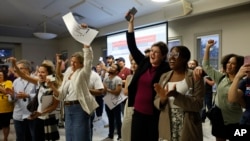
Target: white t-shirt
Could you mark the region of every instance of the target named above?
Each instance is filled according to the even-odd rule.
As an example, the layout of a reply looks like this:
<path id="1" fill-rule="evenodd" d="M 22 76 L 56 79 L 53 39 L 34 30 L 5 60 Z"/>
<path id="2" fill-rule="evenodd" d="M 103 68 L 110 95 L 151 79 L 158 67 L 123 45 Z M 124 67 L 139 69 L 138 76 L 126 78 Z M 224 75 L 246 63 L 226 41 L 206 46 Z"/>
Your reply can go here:
<path id="1" fill-rule="evenodd" d="M 176 91 L 177 91 L 181 94 L 185 95 L 188 90 L 188 86 L 184 78 L 182 81 L 174 82 L 168 82 L 168 90 L 173 90 L 174 83 L 175 85 L 176 83 Z M 174 101 L 175 98 L 171 96 L 170 98 L 169 96 L 169 103 L 171 108 L 180 108 L 180 107 L 174 104 L 173 105 Z"/>
<path id="2" fill-rule="evenodd" d="M 104 88 L 102 81 L 101 76 L 99 76 L 99 74 L 94 71 L 92 71 L 90 77 L 89 85 L 89 89 L 104 89 Z"/>

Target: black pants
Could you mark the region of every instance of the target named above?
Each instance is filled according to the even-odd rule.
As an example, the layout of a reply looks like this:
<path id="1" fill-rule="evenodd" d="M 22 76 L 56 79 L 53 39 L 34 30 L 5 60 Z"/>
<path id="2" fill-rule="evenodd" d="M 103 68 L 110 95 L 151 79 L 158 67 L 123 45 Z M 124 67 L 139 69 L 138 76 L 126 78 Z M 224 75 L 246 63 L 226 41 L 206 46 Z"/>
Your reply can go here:
<path id="1" fill-rule="evenodd" d="M 95 96 L 95 99 L 99 106 L 96 110 L 96 115 L 97 117 L 101 117 L 103 113 L 103 106 L 104 108 L 103 104 L 104 105 L 103 99 L 103 95 L 99 96 Z"/>
<path id="2" fill-rule="evenodd" d="M 211 109 L 212 108 L 212 104 L 213 94 L 212 92 L 209 92 L 205 93 L 204 101 L 203 106 L 203 108 L 201 114 L 202 121 L 204 122 L 206 118 L 206 114 L 207 110 L 205 109 Z"/>
<path id="3" fill-rule="evenodd" d="M 131 141 L 158 141 L 158 120 L 157 116 L 151 115 L 146 115 L 139 112 L 135 110 L 133 115 L 132 118 L 132 122 L 131 137 Z"/>
<path id="4" fill-rule="evenodd" d="M 121 104 L 120 104 L 118 105 L 111 110 L 109 108 L 106 104 L 105 107 L 108 118 L 109 124 L 109 133 L 108 137 L 111 138 L 113 138 L 114 134 L 115 124 L 117 129 L 118 138 L 121 138 L 121 128 L 122 124 L 121 119 Z"/>
<path id="5" fill-rule="evenodd" d="M 34 119 L 35 121 L 35 135 L 36 141 L 45 141 L 45 137 L 44 126 L 44 120 L 42 120 L 38 118 Z"/>
<path id="6" fill-rule="evenodd" d="M 229 139 L 231 141 L 237 141 L 240 139 L 236 139 L 233 137 L 235 130 L 235 129 L 239 128 L 239 123 L 224 125 L 224 121 L 221 110 L 216 106 L 215 105 L 216 111 L 215 109 L 216 113 L 214 113 L 216 116 L 216 118 L 211 121 L 212 127 L 212 135 L 214 135 L 216 137 L 225 139 Z"/>

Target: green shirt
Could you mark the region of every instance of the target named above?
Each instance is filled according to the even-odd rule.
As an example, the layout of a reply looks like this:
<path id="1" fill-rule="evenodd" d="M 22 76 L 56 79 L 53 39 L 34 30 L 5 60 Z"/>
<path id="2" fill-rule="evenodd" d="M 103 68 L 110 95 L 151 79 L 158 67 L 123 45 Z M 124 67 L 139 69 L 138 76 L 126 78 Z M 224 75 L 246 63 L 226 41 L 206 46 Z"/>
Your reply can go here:
<path id="1" fill-rule="evenodd" d="M 202 63 L 203 69 L 208 75 L 213 80 L 214 80 L 217 86 L 217 93 L 215 99 L 215 105 L 221 109 L 223 118 L 224 120 L 224 124 L 226 125 L 230 124 L 239 123 L 241 117 L 243 112 L 242 113 L 242 109 L 239 103 L 229 103 L 228 100 L 228 91 L 232 83 L 228 77 L 229 76 L 225 76 L 220 82 L 221 76 L 222 78 L 224 74 L 218 71 L 211 67 L 209 61 L 203 61 Z"/>

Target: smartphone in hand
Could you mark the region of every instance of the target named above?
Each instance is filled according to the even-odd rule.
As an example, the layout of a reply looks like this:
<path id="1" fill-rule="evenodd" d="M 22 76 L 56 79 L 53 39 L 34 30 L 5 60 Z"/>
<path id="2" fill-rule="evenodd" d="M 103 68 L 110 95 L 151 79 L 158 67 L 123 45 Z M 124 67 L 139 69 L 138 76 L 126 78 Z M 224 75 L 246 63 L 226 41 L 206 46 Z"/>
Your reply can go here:
<path id="1" fill-rule="evenodd" d="M 250 55 L 246 56 L 244 58 L 244 64 L 250 64 Z"/>
<path id="2" fill-rule="evenodd" d="M 129 14 L 135 15 L 137 13 L 137 9 L 134 7 L 131 9 L 130 9 L 125 17 L 126 20 L 129 21 L 130 21 L 131 15 Z"/>

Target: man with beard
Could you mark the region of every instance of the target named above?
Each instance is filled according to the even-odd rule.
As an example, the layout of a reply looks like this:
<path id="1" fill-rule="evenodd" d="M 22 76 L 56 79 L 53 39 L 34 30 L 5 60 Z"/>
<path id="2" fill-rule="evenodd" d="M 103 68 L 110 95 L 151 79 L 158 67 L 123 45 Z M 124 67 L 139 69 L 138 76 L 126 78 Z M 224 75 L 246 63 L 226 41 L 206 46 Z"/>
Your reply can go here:
<path id="1" fill-rule="evenodd" d="M 108 72 L 109 73 L 108 77 L 104 78 L 103 84 L 104 86 L 104 93 L 106 94 L 105 97 L 109 97 L 111 98 L 110 100 L 114 106 L 115 107 L 111 108 L 107 105 L 109 104 L 111 104 L 104 100 L 105 104 L 105 109 L 108 117 L 109 125 L 109 133 L 107 138 L 102 141 L 109 141 L 113 140 L 115 124 L 116 124 L 117 129 L 118 139 L 119 141 L 121 138 L 121 124 L 122 126 L 121 119 L 121 104 L 117 101 L 119 101 L 119 96 L 122 89 L 122 81 L 118 74 L 120 71 L 120 66 L 117 64 L 112 64 Z M 115 103 L 117 104 L 114 104 Z"/>

